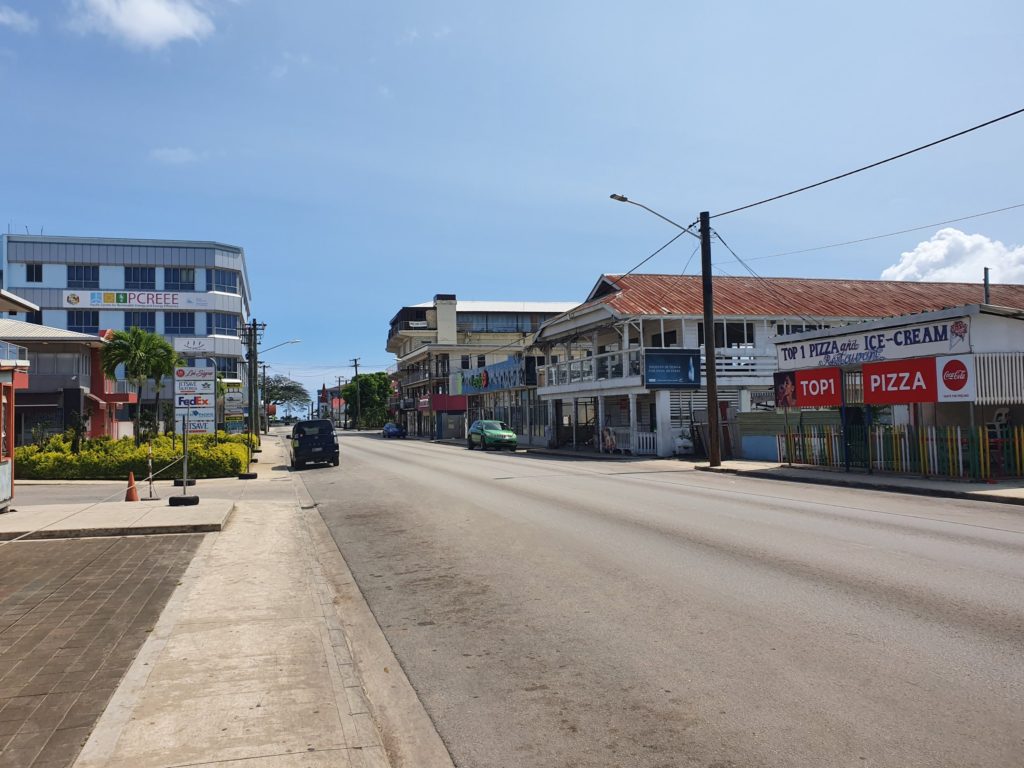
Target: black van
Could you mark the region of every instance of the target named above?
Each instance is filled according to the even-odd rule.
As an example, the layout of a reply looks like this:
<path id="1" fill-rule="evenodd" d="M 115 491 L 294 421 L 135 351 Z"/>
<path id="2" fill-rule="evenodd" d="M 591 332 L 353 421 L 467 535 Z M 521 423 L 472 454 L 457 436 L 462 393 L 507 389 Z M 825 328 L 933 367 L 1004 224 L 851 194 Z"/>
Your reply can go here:
<path id="1" fill-rule="evenodd" d="M 339 445 L 332 422 L 328 420 L 298 421 L 293 427 L 288 445 L 291 465 L 292 469 L 298 469 L 308 463 L 317 462 L 331 462 L 335 467 L 340 464 Z"/>

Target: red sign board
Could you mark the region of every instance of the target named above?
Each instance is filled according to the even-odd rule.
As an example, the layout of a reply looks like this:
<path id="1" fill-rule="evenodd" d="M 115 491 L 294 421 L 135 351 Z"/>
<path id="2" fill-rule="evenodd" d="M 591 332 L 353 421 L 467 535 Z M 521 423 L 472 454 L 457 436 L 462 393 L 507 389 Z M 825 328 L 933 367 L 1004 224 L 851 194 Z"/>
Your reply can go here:
<path id="1" fill-rule="evenodd" d="M 842 373 L 839 367 L 828 367 L 777 373 L 775 374 L 776 396 L 776 407 L 837 407 L 842 405 Z"/>
<path id="2" fill-rule="evenodd" d="M 902 404 L 936 402 L 938 393 L 935 358 L 930 357 L 874 363 L 864 363 L 863 369 L 864 403 L 869 404 Z"/>

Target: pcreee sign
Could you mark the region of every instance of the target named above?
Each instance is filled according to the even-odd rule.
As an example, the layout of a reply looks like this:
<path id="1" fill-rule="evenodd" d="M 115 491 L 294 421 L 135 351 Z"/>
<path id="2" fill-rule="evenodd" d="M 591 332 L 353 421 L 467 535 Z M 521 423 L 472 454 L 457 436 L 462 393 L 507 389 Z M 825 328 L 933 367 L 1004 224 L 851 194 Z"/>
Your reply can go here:
<path id="1" fill-rule="evenodd" d="M 888 362 L 864 364 L 862 372 L 864 392 L 864 403 L 869 404 L 904 404 L 928 402 L 937 402 L 937 392 L 936 358 L 918 358 Z"/>

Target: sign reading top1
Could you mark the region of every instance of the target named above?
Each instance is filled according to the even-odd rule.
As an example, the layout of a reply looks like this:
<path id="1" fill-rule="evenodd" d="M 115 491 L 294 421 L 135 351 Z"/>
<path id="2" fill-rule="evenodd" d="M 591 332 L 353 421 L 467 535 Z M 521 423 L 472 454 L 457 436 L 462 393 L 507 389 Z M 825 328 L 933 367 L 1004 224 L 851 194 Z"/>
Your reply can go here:
<path id="1" fill-rule="evenodd" d="M 935 322 L 908 325 L 831 336 L 828 331 L 823 331 L 820 339 L 811 338 L 799 341 L 776 343 L 779 370 L 794 370 L 817 367 L 846 366 L 900 359 L 969 353 L 971 349 L 970 340 L 970 320 L 967 316 Z"/>
<path id="2" fill-rule="evenodd" d="M 205 294 L 199 293 L 151 291 L 63 291 L 63 307 L 68 308 L 107 309 L 115 310 L 130 309 L 204 309 L 210 306 L 209 299 Z"/>

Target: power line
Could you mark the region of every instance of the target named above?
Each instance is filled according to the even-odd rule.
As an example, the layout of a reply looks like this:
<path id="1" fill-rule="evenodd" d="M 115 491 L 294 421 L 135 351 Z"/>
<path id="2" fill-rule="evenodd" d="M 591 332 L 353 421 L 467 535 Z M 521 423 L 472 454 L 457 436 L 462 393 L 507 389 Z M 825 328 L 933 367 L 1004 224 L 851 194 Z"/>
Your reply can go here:
<path id="1" fill-rule="evenodd" d="M 1017 115 L 1024 113 L 1024 107 L 1012 112 L 942 138 L 864 166 L 782 194 L 777 195 L 752 203 L 725 211 L 711 216 L 713 218 L 724 216 L 787 197 L 882 165 L 959 137 Z"/>
<path id="2" fill-rule="evenodd" d="M 766 285 L 774 293 L 778 293 L 781 289 L 772 283 L 766 278 L 760 275 L 742 259 L 736 253 L 726 242 L 716 230 L 713 234 L 726 248 L 741 265 L 754 277 Z M 802 314 L 797 311 L 795 314 L 807 323 L 813 325 L 822 325 L 824 321 L 817 321 Z"/>
<path id="3" fill-rule="evenodd" d="M 946 225 L 995 214 L 1024 207 L 1024 203 L 1021 203 L 989 211 L 956 218 L 879 235 L 870 236 L 838 243 L 756 257 L 751 257 L 747 260 L 760 260 L 807 253 L 871 241 Z"/>

